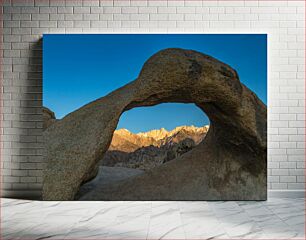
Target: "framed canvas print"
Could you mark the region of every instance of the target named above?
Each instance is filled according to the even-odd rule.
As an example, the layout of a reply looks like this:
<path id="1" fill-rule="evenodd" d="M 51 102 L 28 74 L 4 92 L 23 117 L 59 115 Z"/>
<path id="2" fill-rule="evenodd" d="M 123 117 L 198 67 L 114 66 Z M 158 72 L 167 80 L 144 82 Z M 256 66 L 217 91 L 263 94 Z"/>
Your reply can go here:
<path id="1" fill-rule="evenodd" d="M 267 34 L 261 34 L 45 34 L 43 38 L 43 103 L 44 151 L 43 156 L 46 163 L 43 179 L 43 200 L 266 200 L 267 192 Z"/>

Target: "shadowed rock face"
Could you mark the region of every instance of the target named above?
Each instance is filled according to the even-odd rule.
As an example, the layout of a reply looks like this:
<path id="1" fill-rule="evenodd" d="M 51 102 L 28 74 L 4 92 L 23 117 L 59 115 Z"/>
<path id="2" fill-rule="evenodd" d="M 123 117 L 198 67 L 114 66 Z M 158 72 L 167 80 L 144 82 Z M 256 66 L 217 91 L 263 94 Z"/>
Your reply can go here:
<path id="1" fill-rule="evenodd" d="M 94 169 L 96 165 L 108 148 L 120 117 L 123 112 L 136 107 L 145 106 L 150 106 L 165 102 L 194 103 L 208 115 L 211 125 L 205 138 L 197 147 L 180 157 L 141 175 L 130 178 L 125 181 L 115 183 L 107 187 L 102 186 L 93 193 L 86 196 L 89 200 L 262 200 L 266 199 L 266 155 L 267 151 L 266 136 L 266 107 L 255 94 L 240 82 L 237 73 L 229 66 L 211 57 L 195 51 L 179 49 L 166 49 L 157 53 L 147 60 L 136 80 L 99 99 L 84 106 L 52 125 L 44 132 L 44 136 L 46 145 L 44 155 L 47 165 L 44 175 L 43 200 L 72 200 L 82 183 Z"/>
<path id="2" fill-rule="evenodd" d="M 55 116 L 54 112 L 49 109 L 46 107 L 42 107 L 43 119 L 43 130 L 47 129 L 50 126 L 57 121 L 55 117 Z"/>

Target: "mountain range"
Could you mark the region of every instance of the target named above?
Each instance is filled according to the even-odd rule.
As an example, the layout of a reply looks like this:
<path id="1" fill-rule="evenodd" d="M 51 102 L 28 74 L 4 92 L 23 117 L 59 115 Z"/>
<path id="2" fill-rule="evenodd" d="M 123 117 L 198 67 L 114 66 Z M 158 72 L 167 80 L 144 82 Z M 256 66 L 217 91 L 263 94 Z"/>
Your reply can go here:
<path id="1" fill-rule="evenodd" d="M 109 148 L 101 162 L 102 166 L 140 168 L 138 169 L 147 170 L 171 160 L 189 151 L 203 140 L 210 126 L 207 125 L 202 127 L 188 126 L 181 126 L 169 131 L 163 128 L 135 134 L 126 129 L 120 129 L 115 131 Z"/>
<path id="2" fill-rule="evenodd" d="M 115 131 L 110 145 L 109 150 L 116 150 L 126 152 L 132 152 L 140 148 L 152 145 L 158 147 L 166 144 L 172 142 L 178 143 L 184 139 L 189 138 L 193 140 L 196 145 L 203 140 L 210 126 L 208 125 L 202 127 L 188 126 L 183 126 L 177 127 L 169 132 L 165 128 L 157 129 L 146 132 L 142 132 L 135 134 L 126 129 L 120 129 Z"/>

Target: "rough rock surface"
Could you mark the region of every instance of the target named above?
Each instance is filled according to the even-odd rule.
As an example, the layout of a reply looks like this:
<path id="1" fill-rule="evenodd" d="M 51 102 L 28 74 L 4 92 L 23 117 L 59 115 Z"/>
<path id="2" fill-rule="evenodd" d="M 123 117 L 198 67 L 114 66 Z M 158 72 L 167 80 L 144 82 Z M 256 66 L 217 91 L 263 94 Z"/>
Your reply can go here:
<path id="1" fill-rule="evenodd" d="M 42 107 L 43 119 L 43 130 L 47 129 L 50 126 L 57 121 L 55 115 L 53 111 L 52 111 L 46 107 Z"/>
<path id="2" fill-rule="evenodd" d="M 42 107 L 43 115 L 43 131 L 44 131 L 49 127 L 55 123 L 59 119 L 56 119 L 56 117 L 53 111 L 46 107 Z M 84 179 L 82 183 L 83 184 L 91 180 L 97 176 L 99 170 L 99 166 L 97 164 L 93 169 L 92 171 L 88 172 Z"/>
<path id="3" fill-rule="evenodd" d="M 106 187 L 110 184 L 135 176 L 139 175 L 144 173 L 144 171 L 138 169 L 134 169 L 121 167 L 115 167 L 99 166 L 99 171 L 96 177 L 91 181 L 81 186 L 75 198 L 75 199 L 79 200 L 86 199 L 86 194 L 93 192 L 90 194 L 94 194 L 96 192 L 95 189 L 102 186 Z"/>
<path id="4" fill-rule="evenodd" d="M 120 117 L 123 112 L 139 106 L 150 106 L 165 102 L 194 103 L 208 115 L 211 124 L 205 139 L 194 149 L 174 160 L 170 161 L 143 174 L 110 185 L 106 188 L 102 186 L 97 189 L 94 195 L 88 194 L 87 200 L 262 200 L 266 199 L 266 158 L 267 154 L 266 107 L 257 96 L 239 81 L 238 73 L 229 66 L 211 57 L 195 51 L 179 49 L 165 49 L 155 54 L 146 61 L 137 79 L 113 92 L 82 107 L 49 127 L 44 133 L 46 145 L 44 155 L 47 165 L 44 173 L 43 200 L 73 200 L 81 184 L 89 173 L 93 170 L 108 148 Z"/>

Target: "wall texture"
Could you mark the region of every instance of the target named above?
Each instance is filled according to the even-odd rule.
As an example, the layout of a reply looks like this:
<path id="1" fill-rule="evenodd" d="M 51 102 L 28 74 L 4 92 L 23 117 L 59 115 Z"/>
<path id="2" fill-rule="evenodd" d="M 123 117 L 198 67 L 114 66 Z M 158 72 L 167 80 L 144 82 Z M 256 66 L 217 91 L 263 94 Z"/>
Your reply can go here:
<path id="1" fill-rule="evenodd" d="M 42 117 L 40 108 L 42 104 L 42 33 L 84 33 L 141 32 L 187 32 L 210 33 L 269 33 L 268 120 L 268 181 L 270 192 L 286 194 L 302 192 L 305 188 L 305 29 L 305 10 L 304 1 L 227 1 L 141 0 L 83 0 L 3 0 L 2 5 L 3 16 L 2 42 L 1 51 L 3 55 L 1 72 L 2 78 L 1 98 L 2 102 L 1 122 L 1 185 L 3 197 L 38 197 L 42 186 L 42 172 L 44 165 L 42 157 Z"/>

